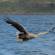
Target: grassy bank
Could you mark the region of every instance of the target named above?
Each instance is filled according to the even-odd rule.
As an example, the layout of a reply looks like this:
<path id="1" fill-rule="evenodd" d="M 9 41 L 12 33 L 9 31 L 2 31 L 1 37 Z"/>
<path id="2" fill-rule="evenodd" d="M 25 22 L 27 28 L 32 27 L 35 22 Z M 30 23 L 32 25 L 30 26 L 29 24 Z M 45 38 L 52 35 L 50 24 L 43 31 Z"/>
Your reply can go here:
<path id="1" fill-rule="evenodd" d="M 32 6 L 28 4 L 34 4 L 34 6 L 36 2 L 40 3 L 40 2 L 44 3 L 44 2 L 48 3 L 49 2 L 55 2 L 55 0 L 0 0 L 0 13 L 7 13 L 5 12 L 9 13 L 12 12 L 17 13 L 15 12 L 20 13 L 30 13 L 43 12 L 55 12 L 55 8 L 54 7 L 52 8 L 48 8 L 44 7 L 36 8 L 35 6 L 31 7 Z M 26 6 L 25 7 L 25 5 L 26 5 Z M 27 6 L 28 5 L 30 6 Z M 34 8 L 33 9 L 33 7 L 34 7 Z"/>
<path id="2" fill-rule="evenodd" d="M 12 7 L 14 8 L 11 7 L 7 7 L 9 8 L 0 8 L 0 12 L 20 12 L 29 13 L 36 12 L 34 13 L 39 12 L 55 12 L 55 8 L 18 8 Z"/>
<path id="3" fill-rule="evenodd" d="M 6 1 L 11 2 L 18 2 L 16 1 L 21 2 L 19 1 L 23 2 L 21 1 L 28 2 L 55 2 L 55 0 L 0 0 L 0 2 L 8 2 Z"/>

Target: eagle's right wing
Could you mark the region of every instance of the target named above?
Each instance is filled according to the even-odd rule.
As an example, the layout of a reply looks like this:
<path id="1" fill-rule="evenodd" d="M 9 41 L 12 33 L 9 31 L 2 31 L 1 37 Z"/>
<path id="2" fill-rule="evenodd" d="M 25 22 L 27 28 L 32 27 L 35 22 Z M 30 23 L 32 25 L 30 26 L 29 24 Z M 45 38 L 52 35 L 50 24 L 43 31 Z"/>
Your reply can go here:
<path id="1" fill-rule="evenodd" d="M 23 27 L 22 25 L 15 21 L 7 17 L 8 18 L 4 19 L 6 23 L 11 24 L 11 26 L 15 27 L 16 29 L 25 34 L 27 34 L 27 32 Z"/>

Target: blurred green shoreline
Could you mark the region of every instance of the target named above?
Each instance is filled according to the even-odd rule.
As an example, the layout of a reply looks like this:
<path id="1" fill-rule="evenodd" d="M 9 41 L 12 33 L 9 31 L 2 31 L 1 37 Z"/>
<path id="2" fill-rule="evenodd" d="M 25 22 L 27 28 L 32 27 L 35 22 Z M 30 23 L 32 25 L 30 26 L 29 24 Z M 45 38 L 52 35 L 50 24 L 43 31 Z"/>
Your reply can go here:
<path id="1" fill-rule="evenodd" d="M 55 12 L 43 12 L 45 13 L 41 12 L 36 13 L 38 12 L 34 13 L 23 13 L 11 12 L 7 12 L 3 13 L 0 13 L 0 15 L 55 15 Z"/>
<path id="2" fill-rule="evenodd" d="M 27 0 L 29 1 L 25 0 L 0 0 L 0 14 L 22 14 L 20 15 L 25 14 L 55 14 L 55 0 L 50 1 L 52 0 Z"/>

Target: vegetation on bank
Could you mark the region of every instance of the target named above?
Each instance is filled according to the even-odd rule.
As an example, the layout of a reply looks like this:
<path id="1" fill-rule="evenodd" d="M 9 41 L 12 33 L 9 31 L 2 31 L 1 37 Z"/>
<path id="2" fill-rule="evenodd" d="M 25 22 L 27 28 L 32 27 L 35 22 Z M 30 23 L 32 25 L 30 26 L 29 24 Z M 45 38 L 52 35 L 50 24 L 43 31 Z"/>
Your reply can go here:
<path id="1" fill-rule="evenodd" d="M 29 13 L 29 12 L 55 12 L 55 7 L 50 7 L 48 8 L 48 7 L 42 7 L 40 6 L 40 7 L 36 6 L 36 4 L 39 5 L 37 3 L 51 3 L 51 6 L 54 6 L 55 4 L 54 2 L 55 2 L 55 0 L 6 0 L 4 2 L 0 2 L 0 12 L 26 12 L 26 13 Z M 12 3 L 11 1 L 13 1 Z M 54 3 L 54 5 L 53 4 Z M 2 0 L 1 1 L 2 1 Z M 53 2 L 53 3 L 52 2 Z M 40 5 L 41 5 L 41 4 Z M 36 6 L 36 7 L 35 7 Z"/>
<path id="2" fill-rule="evenodd" d="M 0 0 L 0 2 L 8 2 L 6 1 L 11 2 L 18 2 L 16 1 L 21 2 L 19 1 L 23 2 L 21 1 L 26 2 L 55 2 L 55 0 Z"/>

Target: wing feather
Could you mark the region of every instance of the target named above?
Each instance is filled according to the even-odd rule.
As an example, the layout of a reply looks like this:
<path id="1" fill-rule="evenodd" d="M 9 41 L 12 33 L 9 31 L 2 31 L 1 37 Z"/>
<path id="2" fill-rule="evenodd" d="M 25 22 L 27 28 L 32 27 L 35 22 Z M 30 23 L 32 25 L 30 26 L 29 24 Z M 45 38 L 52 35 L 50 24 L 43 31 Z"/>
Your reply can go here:
<path id="1" fill-rule="evenodd" d="M 5 18 L 7 19 L 4 19 L 6 23 L 11 24 L 11 26 L 15 27 L 15 28 L 21 32 L 24 32 L 22 33 L 27 34 L 27 32 L 23 27 L 23 26 L 16 21 L 13 20 L 9 18 Z"/>

